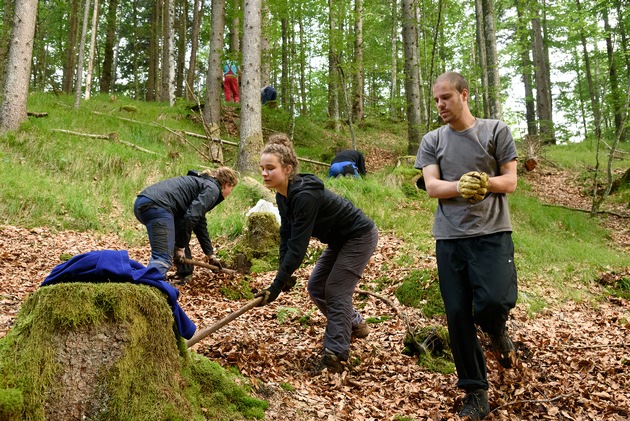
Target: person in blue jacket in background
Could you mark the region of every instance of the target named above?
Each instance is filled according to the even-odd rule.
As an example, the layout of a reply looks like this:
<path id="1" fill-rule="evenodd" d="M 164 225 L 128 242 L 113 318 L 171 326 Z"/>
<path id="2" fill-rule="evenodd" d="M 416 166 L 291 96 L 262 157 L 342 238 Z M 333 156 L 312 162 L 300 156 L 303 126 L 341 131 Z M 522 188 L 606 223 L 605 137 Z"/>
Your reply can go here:
<path id="1" fill-rule="evenodd" d="M 331 162 L 331 166 L 329 172 L 329 178 L 341 176 L 350 175 L 357 177 L 366 175 L 365 159 L 361 152 L 354 150 L 343 150 L 338 152 Z"/>
<path id="2" fill-rule="evenodd" d="M 139 221 L 146 226 L 151 248 L 151 257 L 147 267 L 156 267 L 164 277 L 173 264 L 173 255 L 177 268 L 177 276 L 183 280 L 188 280 L 192 274 L 192 265 L 181 264 L 182 259 L 191 257 L 189 243 L 193 232 L 194 232 L 209 263 L 221 268 L 221 263 L 215 254 L 207 229 L 206 213 L 215 207 L 228 197 L 238 182 L 238 177 L 235 171 L 227 167 L 221 167 L 213 170 L 204 170 L 200 172 L 190 170 L 187 175 L 167 179 L 147 187 L 138 194 L 134 206 L 134 214 Z"/>

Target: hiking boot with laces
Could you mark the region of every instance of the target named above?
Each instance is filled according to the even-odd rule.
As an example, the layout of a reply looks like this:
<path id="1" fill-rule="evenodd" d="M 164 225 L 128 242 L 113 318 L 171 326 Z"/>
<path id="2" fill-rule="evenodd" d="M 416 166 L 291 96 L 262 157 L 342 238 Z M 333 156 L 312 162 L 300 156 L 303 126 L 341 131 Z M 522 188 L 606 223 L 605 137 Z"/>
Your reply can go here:
<path id="1" fill-rule="evenodd" d="M 352 326 L 352 332 L 351 334 L 352 338 L 361 339 L 367 337 L 369 334 L 369 328 L 366 322 L 362 321 L 361 323 L 356 326 Z"/>
<path id="2" fill-rule="evenodd" d="M 339 358 L 335 353 L 327 348 L 324 348 L 322 355 L 312 371 L 314 374 L 320 372 L 325 369 L 332 373 L 340 373 L 344 371 L 344 367 Z"/>
<path id="3" fill-rule="evenodd" d="M 463 399 L 463 406 L 458 414 L 462 419 L 467 420 L 474 421 L 483 419 L 490 411 L 490 409 L 487 397 L 487 391 L 482 389 L 477 389 L 467 393 Z"/>
<path id="4" fill-rule="evenodd" d="M 515 348 L 512 341 L 505 330 L 500 335 L 489 335 L 491 344 L 492 350 L 501 365 L 505 368 L 511 368 L 516 365 L 517 361 Z"/>

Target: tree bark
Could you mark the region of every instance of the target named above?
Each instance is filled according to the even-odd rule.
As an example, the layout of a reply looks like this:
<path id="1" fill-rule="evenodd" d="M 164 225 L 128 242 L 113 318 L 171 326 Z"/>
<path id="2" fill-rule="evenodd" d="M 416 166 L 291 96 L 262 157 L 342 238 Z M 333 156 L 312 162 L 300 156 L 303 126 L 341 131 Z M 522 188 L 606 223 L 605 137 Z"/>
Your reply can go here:
<path id="1" fill-rule="evenodd" d="M 88 100 L 91 95 L 91 91 L 93 71 L 93 67 L 95 50 L 97 27 L 98 22 L 99 4 L 99 0 L 95 0 L 92 18 L 90 47 L 88 63 L 88 67 L 86 76 L 86 80 L 85 99 Z"/>
<path id="2" fill-rule="evenodd" d="M 221 94 L 223 90 L 222 79 L 222 55 L 224 44 L 225 12 L 225 0 L 212 0 L 211 5 L 212 27 L 210 37 L 210 48 L 206 86 L 205 103 L 203 111 L 204 119 L 210 131 L 209 135 L 216 137 L 220 137 L 220 122 L 221 100 Z"/>
<path id="3" fill-rule="evenodd" d="M 114 58 L 114 48 L 116 36 L 117 14 L 118 0 L 109 0 L 106 22 L 107 22 L 107 28 L 101 76 L 99 83 L 100 93 L 110 93 L 111 90 Z"/>
<path id="4" fill-rule="evenodd" d="M 355 34 L 354 47 L 354 58 L 356 69 L 354 73 L 353 100 L 352 108 L 353 116 L 354 116 L 353 121 L 360 125 L 364 117 L 364 82 L 363 49 L 363 0 L 355 0 L 355 23 L 354 30 Z"/>
<path id="5" fill-rule="evenodd" d="M 62 89 L 64 93 L 71 93 L 72 91 L 75 72 L 76 60 L 76 54 L 78 30 L 79 0 L 72 0 L 68 26 L 66 52 L 66 58 L 64 64 L 62 84 Z"/>
<path id="6" fill-rule="evenodd" d="M 177 39 L 175 74 L 175 79 L 174 84 L 175 86 L 174 97 L 183 97 L 184 81 L 186 66 L 185 64 L 186 60 L 187 32 L 188 26 L 188 0 L 178 0 L 176 9 L 177 15 L 177 21 L 175 25 L 178 34 Z"/>
<path id="7" fill-rule="evenodd" d="M 541 141 L 545 144 L 555 144 L 555 137 L 553 125 L 551 97 L 551 82 L 549 78 L 548 60 L 546 57 L 546 52 L 540 17 L 540 13 L 537 8 L 531 21 L 532 25 L 534 44 L 533 53 L 535 69 L 536 87 L 537 109 L 539 125 L 539 132 L 541 137 Z"/>
<path id="8" fill-rule="evenodd" d="M 502 107 L 500 98 L 501 88 L 499 73 L 499 66 L 496 45 L 496 29 L 494 7 L 494 0 L 482 0 L 484 28 L 483 26 L 487 65 L 486 71 L 488 75 L 488 94 L 490 118 L 494 119 L 503 120 Z"/>
<path id="9" fill-rule="evenodd" d="M 486 50 L 485 46 L 486 44 L 484 26 L 484 20 L 483 16 L 484 14 L 482 0 L 475 0 L 476 14 L 477 25 L 476 26 L 477 49 L 479 62 L 479 66 L 481 70 L 481 80 L 482 88 L 481 92 L 483 111 L 483 118 L 489 118 L 490 114 L 489 84 L 488 74 L 485 70 L 488 66 Z"/>
<path id="10" fill-rule="evenodd" d="M 194 4 L 191 41 L 191 50 L 187 76 L 186 80 L 185 95 L 186 99 L 191 100 L 195 97 L 195 75 L 197 54 L 199 42 L 198 41 L 203 13 L 204 1 L 202 0 L 195 0 Z"/>
<path id="11" fill-rule="evenodd" d="M 535 136 L 539 132 L 536 124 L 535 105 L 532 84 L 532 76 L 531 71 L 533 64 L 530 58 L 531 44 L 531 40 L 528 22 L 528 19 L 524 16 L 527 9 L 524 4 L 524 0 L 517 0 L 516 5 L 518 22 L 517 33 L 519 40 L 519 44 L 521 60 L 521 75 L 524 87 L 527 127 L 529 136 Z"/>
<path id="12" fill-rule="evenodd" d="M 82 25 L 82 30 L 79 49 L 79 53 L 77 65 L 75 88 L 75 93 L 74 108 L 75 110 L 79 108 L 82 94 L 83 76 L 84 54 L 85 46 L 85 42 L 87 34 L 88 21 L 90 6 L 90 0 L 86 0 L 85 3 L 83 20 Z"/>
<path id="13" fill-rule="evenodd" d="M 337 65 L 338 59 L 338 54 L 336 44 L 338 25 L 336 17 L 336 2 L 332 0 L 328 0 L 329 10 L 329 40 L 328 63 L 329 74 L 328 77 L 328 116 L 331 121 L 333 130 L 337 132 L 340 128 L 339 90 L 339 78 Z"/>
<path id="14" fill-rule="evenodd" d="M 398 95 L 398 83 L 397 79 L 398 69 L 398 52 L 397 45 L 399 28 L 398 30 L 398 9 L 397 0 L 392 0 L 391 11 L 392 21 L 390 37 L 391 51 L 390 59 L 391 67 L 390 77 L 391 79 L 390 87 L 389 110 L 389 114 L 390 118 L 394 119 L 398 117 L 397 101 Z"/>
<path id="15" fill-rule="evenodd" d="M 12 0 L 6 0 L 4 5 L 3 16 L 3 23 L 0 35 L 0 92 L 4 91 L 5 66 L 9 48 L 13 20 L 12 18 L 14 10 L 14 5 Z"/>
<path id="16" fill-rule="evenodd" d="M 419 66 L 417 42 L 417 34 L 413 0 L 402 0 L 402 29 L 405 60 L 405 87 L 407 106 L 408 134 L 408 145 L 407 152 L 411 155 L 415 155 L 419 147 L 421 138 L 420 133 L 420 113 L 419 72 Z"/>
<path id="17" fill-rule="evenodd" d="M 260 153 L 263 147 L 262 121 L 261 116 L 260 83 L 261 49 L 261 0 L 245 0 L 244 7 L 244 29 L 242 56 L 242 66 L 241 117 L 240 136 L 237 167 L 242 174 L 254 174 L 258 172 L 260 160 Z"/>
<path id="18" fill-rule="evenodd" d="M 27 119 L 27 102 L 33 45 L 38 2 L 34 0 L 15 0 L 15 11 L 20 13 L 14 13 L 12 33 L 6 68 L 6 76 L 0 109 L 0 133 L 17 129 L 21 123 Z"/>

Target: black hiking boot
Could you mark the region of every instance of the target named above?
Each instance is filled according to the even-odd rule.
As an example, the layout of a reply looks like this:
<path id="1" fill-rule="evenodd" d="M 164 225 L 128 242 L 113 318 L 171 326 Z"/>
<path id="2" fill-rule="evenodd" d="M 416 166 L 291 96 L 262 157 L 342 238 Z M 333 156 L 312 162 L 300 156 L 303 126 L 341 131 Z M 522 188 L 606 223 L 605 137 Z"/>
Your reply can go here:
<path id="1" fill-rule="evenodd" d="M 477 389 L 467 393 L 463 399 L 463 406 L 458 414 L 462 419 L 471 421 L 482 420 L 490 411 L 490 409 L 487 397 L 487 391 L 482 389 Z"/>
<path id="2" fill-rule="evenodd" d="M 500 335 L 489 335 L 491 344 L 492 351 L 503 368 L 511 368 L 515 366 L 517 362 L 517 358 L 515 348 L 512 341 L 505 330 Z"/>

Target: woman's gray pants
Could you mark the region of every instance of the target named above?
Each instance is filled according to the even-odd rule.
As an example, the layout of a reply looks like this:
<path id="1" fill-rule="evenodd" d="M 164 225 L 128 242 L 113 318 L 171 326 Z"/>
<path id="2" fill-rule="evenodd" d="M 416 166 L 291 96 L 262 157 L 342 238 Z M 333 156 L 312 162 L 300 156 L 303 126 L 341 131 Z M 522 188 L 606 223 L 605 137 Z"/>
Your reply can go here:
<path id="1" fill-rule="evenodd" d="M 318 259 L 315 267 L 309 278 L 308 289 L 311 298 L 322 313 L 328 319 L 324 338 L 324 347 L 332 351 L 342 360 L 348 360 L 352 327 L 357 325 L 363 321 L 362 317 L 354 307 L 352 297 L 357 284 L 378 243 L 378 230 L 375 226 L 372 230 L 358 237 L 347 240 L 340 248 L 327 247 Z"/>

